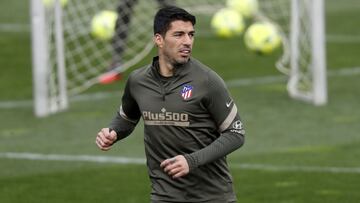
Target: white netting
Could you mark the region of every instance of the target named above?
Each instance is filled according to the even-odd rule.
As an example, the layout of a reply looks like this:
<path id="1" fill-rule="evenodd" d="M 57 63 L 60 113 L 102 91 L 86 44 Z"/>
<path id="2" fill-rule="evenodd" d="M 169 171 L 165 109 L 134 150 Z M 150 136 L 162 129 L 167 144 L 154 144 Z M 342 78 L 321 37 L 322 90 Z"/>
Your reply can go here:
<path id="1" fill-rule="evenodd" d="M 63 22 L 65 51 L 65 55 L 68 89 L 70 95 L 79 93 L 94 84 L 98 82 L 98 76 L 107 71 L 114 62 L 114 45 L 112 45 L 111 40 L 103 41 L 95 39 L 90 34 L 91 20 L 94 15 L 103 10 L 107 10 L 116 11 L 118 6 L 121 1 L 117 0 L 69 0 L 67 4 L 63 9 Z M 150 52 L 153 46 L 152 35 L 153 16 L 155 12 L 159 7 L 161 1 L 153 0 L 138 0 L 132 7 L 133 11 L 130 18 L 129 28 L 123 29 L 121 26 L 117 29 L 121 29 L 119 33 L 127 31 L 127 35 L 126 40 L 117 40 L 123 50 L 119 59 L 120 66 L 115 67 L 116 71 L 121 72 L 139 62 L 144 56 Z M 184 0 L 180 1 L 176 1 L 176 5 L 183 7 L 196 14 L 200 12 L 210 15 L 217 9 L 224 6 L 224 1 L 212 0 L 200 0 L 196 1 L 190 0 Z"/>
<path id="2" fill-rule="evenodd" d="M 276 25 L 277 25 L 280 32 L 282 36 L 283 50 L 283 56 L 277 61 L 276 67 L 283 73 L 288 75 L 290 70 L 290 44 L 289 40 L 290 28 L 291 3 L 291 0 L 259 0 L 259 12 L 258 16 L 259 20 L 270 21 Z"/>
<path id="3" fill-rule="evenodd" d="M 64 93 L 71 95 L 77 94 L 99 82 L 99 76 L 106 72 L 116 61 L 113 71 L 121 72 L 136 64 L 148 54 L 153 48 L 152 38 L 153 34 L 153 18 L 156 11 L 163 3 L 174 1 L 176 5 L 182 7 L 198 16 L 199 14 L 211 16 L 219 9 L 225 7 L 226 0 L 119 0 L 68 0 L 62 11 L 62 32 L 56 28 L 54 6 L 48 6 L 45 13 L 46 41 L 48 53 L 45 53 L 47 60 L 47 89 L 51 112 L 56 112 L 64 98 Z M 288 88 L 291 96 L 295 97 L 302 97 L 306 100 L 313 100 L 314 78 L 314 45 L 315 41 L 313 37 L 314 32 L 310 29 L 314 29 L 313 22 L 318 16 L 311 11 L 314 2 L 310 0 L 258 0 L 260 8 L 256 20 L 267 20 L 276 24 L 281 31 L 283 40 L 283 55 L 278 61 L 276 65 L 279 70 L 289 76 Z M 102 10 L 117 11 L 124 22 L 118 24 L 116 37 L 110 40 L 103 40 L 95 39 L 91 34 L 91 19 Z M 60 78 L 59 65 L 60 61 L 65 61 L 67 85 Z M 59 46 L 62 42 L 65 54 L 62 60 L 59 54 Z M 62 40 L 54 40 L 59 37 L 59 31 L 62 36 Z M 297 8 L 293 7 L 293 2 L 297 2 Z M 61 86 L 67 88 L 65 92 Z M 126 2 L 132 5 L 125 6 Z M 120 10 L 118 5 L 123 5 Z M 296 14 L 294 19 L 294 9 Z M 324 91 L 319 88 L 319 92 Z"/>
<path id="4" fill-rule="evenodd" d="M 312 41 L 313 32 L 311 31 L 314 21 L 314 19 L 322 16 L 315 16 L 312 12 L 312 0 L 259 0 L 260 10 L 260 18 L 262 19 L 269 20 L 277 24 L 279 27 L 283 36 L 283 43 L 284 47 L 283 56 L 278 61 L 276 65 L 281 72 L 289 76 L 288 86 L 290 93 L 293 91 L 302 96 L 304 100 L 313 100 L 314 77 L 313 72 L 315 67 L 313 67 L 314 55 L 312 52 L 312 47 L 315 42 Z M 294 2 L 296 2 L 296 12 L 293 11 L 295 5 Z"/>
<path id="5" fill-rule="evenodd" d="M 94 39 L 90 34 L 90 26 L 92 17 L 97 13 L 103 10 L 109 10 L 116 11 L 118 6 L 121 1 L 117 0 L 105 0 L 101 1 L 93 0 L 77 0 L 75 1 L 69 1 L 63 10 L 63 17 L 65 49 L 65 56 L 69 94 L 76 94 L 86 89 L 92 85 L 98 82 L 98 76 L 107 71 L 108 68 L 113 65 L 115 56 L 121 55 L 119 62 L 120 66 L 115 66 L 115 70 L 119 72 L 123 71 L 140 61 L 145 55 L 149 53 L 153 46 L 152 37 L 152 21 L 154 13 L 161 3 L 166 1 L 152 0 L 126 1 L 135 2 L 125 13 L 131 13 L 129 27 L 124 26 L 117 29 L 121 30 L 119 36 L 123 31 L 127 35 L 126 40 L 117 40 L 118 45 L 122 49 L 121 54 L 114 53 L 114 45 L 109 41 L 103 41 Z M 259 20 L 269 20 L 278 25 L 282 33 L 283 39 L 283 55 L 276 64 L 277 68 L 282 72 L 288 75 L 290 74 L 290 56 L 291 48 L 290 44 L 291 0 L 258 0 L 260 8 Z M 297 64 L 299 72 L 296 82 L 298 86 L 307 91 L 312 85 L 311 71 L 308 69 L 311 62 L 311 41 L 309 29 L 311 18 L 309 6 L 310 0 L 300 0 L 298 11 L 300 19 L 299 38 L 296 47 L 298 54 Z M 209 15 L 213 15 L 214 11 L 225 6 L 225 0 L 200 0 L 196 1 L 188 0 L 177 0 L 176 5 L 183 7 L 193 13 L 205 13 Z M 122 0 L 124 5 L 126 0 Z"/>

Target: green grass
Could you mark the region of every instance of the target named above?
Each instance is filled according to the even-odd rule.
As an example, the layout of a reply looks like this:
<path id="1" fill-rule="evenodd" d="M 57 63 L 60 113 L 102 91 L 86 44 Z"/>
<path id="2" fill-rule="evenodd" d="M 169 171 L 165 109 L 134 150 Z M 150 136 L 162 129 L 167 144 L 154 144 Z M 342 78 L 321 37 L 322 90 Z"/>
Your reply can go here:
<path id="1" fill-rule="evenodd" d="M 332 74 L 328 78 L 329 102 L 326 106 L 318 107 L 290 99 L 286 92 L 285 81 L 229 88 L 235 99 L 247 131 L 246 144 L 228 157 L 239 202 L 253 203 L 258 202 L 305 203 L 330 202 L 359 202 L 360 166 L 358 160 L 360 156 L 360 107 L 359 74 L 349 75 Z M 149 202 L 150 185 L 145 165 L 81 162 L 83 161 L 51 161 L 12 159 L 0 156 L 0 202 L 109 202 L 138 203 Z M 24 152 L 46 154 L 106 156 L 144 157 L 142 130 L 141 122 L 132 135 L 119 143 L 110 152 L 101 152 L 95 146 L 94 139 L 98 130 L 108 124 L 119 104 L 123 83 L 119 82 L 108 86 L 94 86 L 88 92 L 110 92 L 113 96 L 102 99 L 89 99 L 85 101 L 72 100 L 69 110 L 41 119 L 35 118 L 31 105 L 15 108 L 0 108 L 0 154 L 6 152 Z M 210 35 L 196 38 L 194 56 L 212 67 L 227 81 L 235 79 L 279 75 L 273 65 L 279 53 L 269 56 L 258 56 L 246 51 L 240 39 L 220 40 Z M 32 96 L 31 77 L 31 49 L 29 32 L 18 32 L 0 31 L 0 68 L 0 102 L 30 100 Z M 327 44 L 327 65 L 331 73 L 344 68 L 360 66 L 359 49 L 359 39 L 360 27 L 354 19 L 358 18 L 359 2 L 351 0 L 341 1 L 327 0 L 327 33 L 333 36 L 353 36 L 354 41 L 346 42 L 329 40 Z M 28 4 L 15 1 L 0 0 L 0 24 L 28 24 Z M 146 64 L 152 56 L 148 56 L 140 64 Z M 18 11 L 18 15 L 12 15 L 13 11 Z M 339 172 L 330 172 L 336 168 Z"/>
<path id="2" fill-rule="evenodd" d="M 110 165 L 102 166 L 87 164 L 81 165 L 79 164 L 71 170 L 61 170 L 20 176 L 1 179 L 2 202 L 115 202 L 127 202 L 131 203 L 148 202 L 150 189 L 145 167 L 141 166 L 123 165 Z M 348 183 L 360 181 L 359 176 L 355 174 L 340 174 L 295 172 L 276 172 L 257 170 L 239 170 L 233 169 L 234 179 L 236 183 L 236 190 L 239 198 L 239 202 L 356 202 L 360 197 L 358 190 L 355 186 Z M 17 167 L 49 167 L 47 163 L 34 161 L 14 161 L 10 166 Z M 62 167 L 65 163 L 52 163 L 53 167 Z"/>

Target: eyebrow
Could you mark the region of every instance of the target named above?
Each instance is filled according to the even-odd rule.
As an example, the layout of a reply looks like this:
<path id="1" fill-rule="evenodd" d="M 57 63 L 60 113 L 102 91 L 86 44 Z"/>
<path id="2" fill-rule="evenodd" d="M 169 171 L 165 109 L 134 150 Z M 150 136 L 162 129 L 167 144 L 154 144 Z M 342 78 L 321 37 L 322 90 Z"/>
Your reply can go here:
<path id="1" fill-rule="evenodd" d="M 181 32 L 181 34 L 185 33 L 189 33 L 194 34 L 195 32 L 195 30 L 193 30 L 188 32 L 182 31 L 175 31 L 172 33 L 176 34 L 180 34 Z"/>

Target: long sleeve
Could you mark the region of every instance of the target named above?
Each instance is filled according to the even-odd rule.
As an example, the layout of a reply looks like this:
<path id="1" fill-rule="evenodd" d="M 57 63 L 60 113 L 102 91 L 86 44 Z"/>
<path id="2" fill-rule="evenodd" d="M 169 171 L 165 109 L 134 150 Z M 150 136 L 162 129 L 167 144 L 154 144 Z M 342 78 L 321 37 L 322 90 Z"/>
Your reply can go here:
<path id="1" fill-rule="evenodd" d="M 190 154 L 186 154 L 185 157 L 187 159 L 190 169 L 191 170 L 205 164 L 209 163 L 227 155 L 239 148 L 244 144 L 245 139 L 244 134 L 244 130 L 238 126 L 235 125 L 239 124 L 239 120 L 235 120 L 233 123 L 233 127 L 230 128 L 221 133 L 221 134 L 216 140 L 206 147 L 199 150 Z"/>
<path id="2" fill-rule="evenodd" d="M 122 99 L 122 103 L 120 107 L 115 116 L 111 122 L 109 127 L 117 133 L 117 139 L 119 140 L 124 138 L 131 134 L 132 130 L 133 131 L 137 124 L 141 115 L 137 103 L 131 94 L 131 77 L 130 77 L 127 82 Z"/>
<path id="3" fill-rule="evenodd" d="M 211 115 L 218 127 L 219 137 L 215 140 L 209 145 L 201 149 L 190 154 L 186 154 L 185 157 L 187 159 L 190 169 L 190 170 L 200 166 L 216 160 L 227 155 L 235 150 L 239 148 L 244 144 L 245 138 L 245 131 L 243 127 L 243 124 L 238 113 L 237 107 L 230 95 L 222 79 L 215 73 L 211 71 L 209 74 L 209 78 L 208 87 L 209 91 L 204 101 L 204 106 L 206 106 Z"/>

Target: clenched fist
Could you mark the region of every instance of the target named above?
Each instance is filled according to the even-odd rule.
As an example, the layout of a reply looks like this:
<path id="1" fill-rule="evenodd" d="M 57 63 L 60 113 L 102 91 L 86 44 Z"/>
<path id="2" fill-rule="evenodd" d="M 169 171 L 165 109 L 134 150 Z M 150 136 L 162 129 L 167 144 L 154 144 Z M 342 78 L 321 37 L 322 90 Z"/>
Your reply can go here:
<path id="1" fill-rule="evenodd" d="M 108 128 L 104 128 L 99 131 L 96 138 L 96 144 L 100 149 L 104 151 L 108 151 L 111 147 L 116 141 L 117 139 L 117 135 L 115 131 Z"/>

